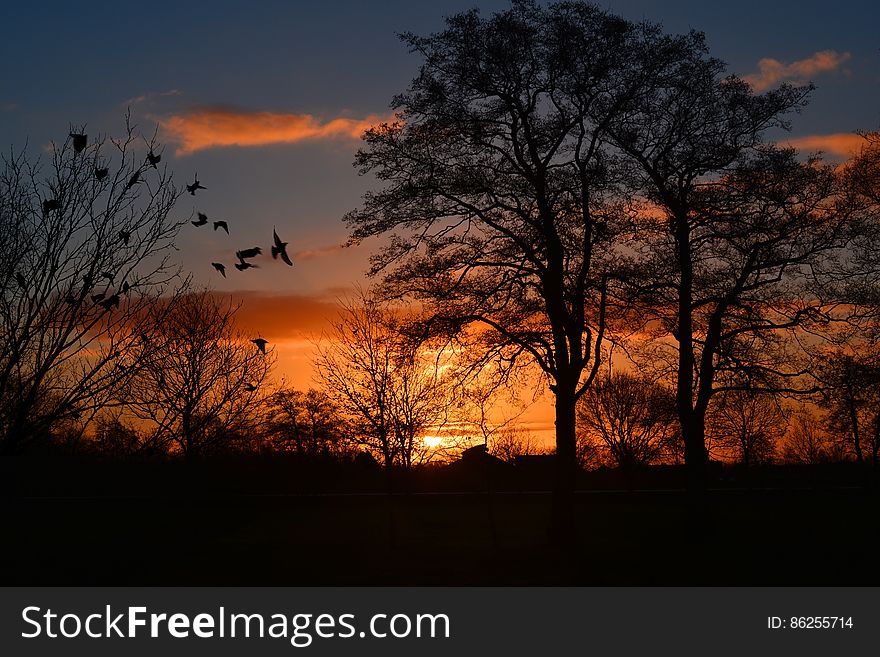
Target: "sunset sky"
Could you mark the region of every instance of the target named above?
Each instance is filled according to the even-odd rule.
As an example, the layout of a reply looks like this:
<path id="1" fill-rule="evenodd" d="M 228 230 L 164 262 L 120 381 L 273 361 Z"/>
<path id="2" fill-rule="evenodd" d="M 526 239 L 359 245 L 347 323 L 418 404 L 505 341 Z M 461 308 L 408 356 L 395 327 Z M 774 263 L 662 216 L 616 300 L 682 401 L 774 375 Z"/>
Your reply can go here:
<path id="1" fill-rule="evenodd" d="M 185 216 L 195 209 L 229 222 L 231 235 L 188 227 L 180 241 L 180 257 L 197 281 L 237 295 L 244 303 L 242 321 L 276 345 L 281 373 L 297 387 L 309 386 L 310 337 L 318 335 L 336 299 L 363 277 L 369 253 L 378 243 L 342 250 L 347 233 L 340 219 L 375 181 L 359 177 L 351 164 L 363 128 L 390 115 L 389 102 L 415 75 L 419 62 L 397 40 L 396 32 L 428 33 L 443 28 L 442 17 L 477 5 L 486 14 L 509 5 L 505 1 L 363 2 L 326 0 L 293 2 L 18 3 L 3 7 L 7 29 L 0 47 L 5 67 L 0 95 L 0 145 L 37 149 L 66 136 L 69 124 L 86 124 L 88 133 L 119 133 L 127 106 L 142 130 L 150 134 L 158 122 L 166 161 L 182 184 L 197 174 L 208 190 L 182 200 L 177 211 Z M 698 28 L 706 33 L 712 52 L 761 91 L 783 81 L 813 82 L 818 86 L 808 110 L 794 120 L 794 130 L 787 140 L 807 150 L 821 150 L 842 158 L 855 143 L 854 130 L 880 128 L 880 10 L 876 2 L 657 2 L 620 0 L 600 3 L 627 18 L 656 20 L 675 33 Z M 265 257 L 255 260 L 262 268 L 241 273 L 231 268 L 235 249 L 270 243 L 273 224 L 288 243 L 294 269 Z M 210 267 L 210 261 L 227 262 L 229 279 L 221 279 Z M 534 429 L 548 428 L 549 415 L 536 413 Z"/>

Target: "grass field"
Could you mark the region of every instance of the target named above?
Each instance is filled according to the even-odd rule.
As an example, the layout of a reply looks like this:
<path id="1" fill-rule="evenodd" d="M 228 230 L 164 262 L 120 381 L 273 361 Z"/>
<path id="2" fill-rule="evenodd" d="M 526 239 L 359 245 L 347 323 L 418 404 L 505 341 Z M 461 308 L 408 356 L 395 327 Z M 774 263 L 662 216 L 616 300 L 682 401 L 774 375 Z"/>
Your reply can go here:
<path id="1" fill-rule="evenodd" d="M 241 496 L 181 499 L 171 497 L 75 498 L 3 498 L 2 505 L 3 540 L 2 583 L 6 585 L 362 585 L 523 584 L 634 585 L 861 585 L 878 584 L 876 523 L 879 495 L 858 490 L 828 491 L 726 491 L 711 494 L 697 530 L 683 494 L 674 492 L 592 492 L 577 495 L 578 546 L 573 555 L 562 555 L 544 542 L 551 496 L 542 493 L 385 495 Z"/>

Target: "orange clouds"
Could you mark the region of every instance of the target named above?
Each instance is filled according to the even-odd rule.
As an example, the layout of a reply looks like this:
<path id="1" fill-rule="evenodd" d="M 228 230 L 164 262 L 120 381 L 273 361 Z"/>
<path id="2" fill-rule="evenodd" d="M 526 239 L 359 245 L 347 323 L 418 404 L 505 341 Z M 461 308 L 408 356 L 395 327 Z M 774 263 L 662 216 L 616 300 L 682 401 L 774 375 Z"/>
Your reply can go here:
<path id="1" fill-rule="evenodd" d="M 362 119 L 338 118 L 325 122 L 309 114 L 287 114 L 268 112 L 253 112 L 217 109 L 202 109 L 183 114 L 175 115 L 160 121 L 167 140 L 179 144 L 176 155 L 187 155 L 203 149 L 234 146 L 242 147 L 275 144 L 291 144 L 306 140 L 336 138 L 358 139 L 366 129 L 384 120 L 372 115 Z"/>
<path id="2" fill-rule="evenodd" d="M 835 70 L 852 57 L 849 52 L 839 53 L 833 50 L 816 51 L 811 57 L 789 63 L 784 63 L 772 58 L 761 59 L 758 63 L 758 72 L 743 77 L 743 79 L 750 83 L 756 91 L 765 91 L 780 82 L 789 81 L 803 83 L 816 74 Z"/>
<path id="3" fill-rule="evenodd" d="M 859 152 L 865 144 L 865 139 L 861 135 L 853 133 L 835 133 L 826 135 L 812 135 L 786 140 L 785 145 L 804 151 L 812 152 L 819 151 L 839 157 L 848 158 Z"/>

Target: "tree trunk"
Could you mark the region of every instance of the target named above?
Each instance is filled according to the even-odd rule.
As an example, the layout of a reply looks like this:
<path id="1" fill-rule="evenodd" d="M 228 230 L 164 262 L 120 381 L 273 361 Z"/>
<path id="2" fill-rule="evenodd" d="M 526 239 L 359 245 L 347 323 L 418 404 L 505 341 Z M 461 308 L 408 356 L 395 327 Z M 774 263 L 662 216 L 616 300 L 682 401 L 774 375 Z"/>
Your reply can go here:
<path id="1" fill-rule="evenodd" d="M 683 434 L 685 450 L 685 464 L 687 476 L 687 490 L 693 497 L 702 497 L 707 488 L 708 470 L 708 456 L 705 446 L 705 419 L 689 407 L 684 413 L 679 412 L 679 417 Z"/>
<path id="2" fill-rule="evenodd" d="M 864 464 L 864 458 L 861 446 L 859 422 L 857 410 L 853 392 L 849 391 L 848 409 L 852 426 L 852 440 L 857 462 L 860 464 Z"/>
<path id="3" fill-rule="evenodd" d="M 705 414 L 700 408 L 705 409 L 706 405 L 695 407 L 693 398 L 694 388 L 693 285 L 693 265 L 689 219 L 686 212 L 680 211 L 675 214 L 674 230 L 680 273 L 677 315 L 677 340 L 679 344 L 676 392 L 676 407 L 685 448 L 685 464 L 688 491 L 694 499 L 701 499 L 706 489 L 707 469 L 708 461 L 705 446 Z M 708 373 L 704 371 L 700 373 L 705 377 Z"/>
<path id="4" fill-rule="evenodd" d="M 556 449 L 555 468 L 555 475 L 549 535 L 551 541 L 562 547 L 570 547 L 574 545 L 575 533 L 575 523 L 573 494 L 575 489 L 577 469 L 576 448 L 576 403 L 573 385 L 564 386 L 560 383 L 557 388 L 555 404 Z"/>

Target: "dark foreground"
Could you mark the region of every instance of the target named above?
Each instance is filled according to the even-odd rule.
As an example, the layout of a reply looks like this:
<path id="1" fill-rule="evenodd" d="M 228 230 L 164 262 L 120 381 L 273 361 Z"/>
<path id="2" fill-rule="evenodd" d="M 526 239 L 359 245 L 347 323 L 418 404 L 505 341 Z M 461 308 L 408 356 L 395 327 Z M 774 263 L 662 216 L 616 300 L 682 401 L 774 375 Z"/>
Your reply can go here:
<path id="1" fill-rule="evenodd" d="M 698 524 L 682 492 L 584 492 L 577 499 L 578 547 L 572 556 L 561 554 L 543 541 L 551 496 L 538 492 L 386 495 L 378 494 L 270 495 L 232 495 L 180 498 L 160 495 L 115 497 L 6 497 L 2 499 L 3 556 L 0 566 L 0 585 L 493 585 L 573 584 L 582 585 L 864 585 L 880 583 L 876 562 L 878 494 L 861 489 L 783 491 L 729 490 L 711 493 Z"/>

